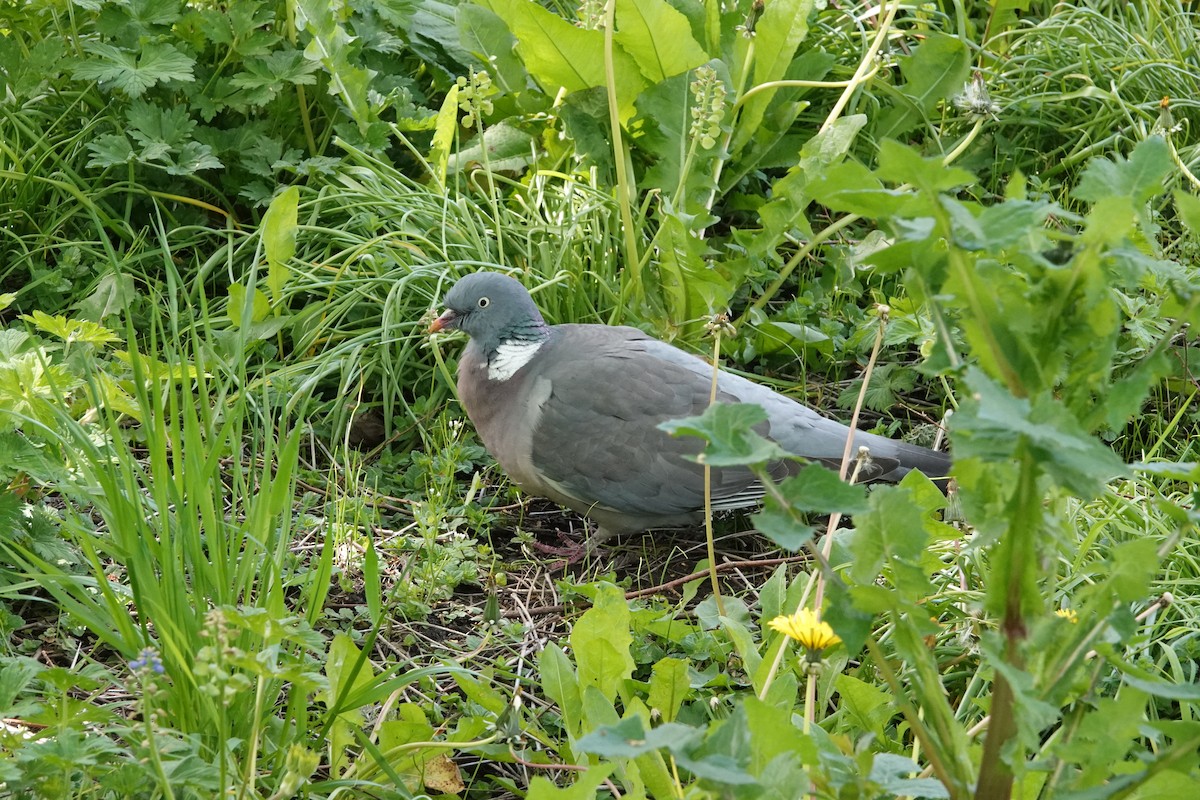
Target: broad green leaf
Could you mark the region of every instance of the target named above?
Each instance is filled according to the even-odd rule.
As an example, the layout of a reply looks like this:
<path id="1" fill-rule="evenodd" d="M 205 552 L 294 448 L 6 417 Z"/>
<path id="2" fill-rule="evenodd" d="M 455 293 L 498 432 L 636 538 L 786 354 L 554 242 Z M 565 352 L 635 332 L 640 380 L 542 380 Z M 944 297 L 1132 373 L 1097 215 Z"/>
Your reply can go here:
<path id="1" fill-rule="evenodd" d="M 895 593 L 877 585 L 854 587 L 853 592 L 839 576 L 826 584 L 826 602 L 822 617 L 842 640 L 848 654 L 852 656 L 858 653 L 870 632 L 873 619 L 872 613 L 878 613 L 891 606 L 895 601 Z M 878 602 L 881 595 L 886 598 L 886 602 Z"/>
<path id="2" fill-rule="evenodd" d="M 970 54 L 961 38 L 928 31 L 922 41 L 911 54 L 898 59 L 900 71 L 905 81 L 892 95 L 894 106 L 880 115 L 874 134 L 876 139 L 899 139 L 926 121 L 938 102 L 952 96 L 962 88 L 970 70 Z"/>
<path id="3" fill-rule="evenodd" d="M 687 435 L 696 436 L 708 443 L 698 460 L 714 467 L 721 467 L 762 463 L 788 457 L 784 450 L 755 431 L 755 427 L 765 430 L 766 412 L 759 406 L 751 404 L 718 402 L 711 405 L 700 415 L 661 423 L 658 427 L 674 436 Z"/>
<path id="4" fill-rule="evenodd" d="M 481 134 L 451 153 L 447 174 L 456 174 L 463 170 L 469 170 L 484 165 L 493 172 L 521 172 L 533 162 L 535 152 L 533 137 L 509 120 L 504 120 L 486 127 Z"/>
<path id="5" fill-rule="evenodd" d="M 703 735 L 703 731 L 683 724 L 669 722 L 647 730 L 641 718 L 634 714 L 613 725 L 601 726 L 579 740 L 578 750 L 608 758 L 632 758 L 664 747 L 675 753 L 682 753 Z"/>
<path id="6" fill-rule="evenodd" d="M 880 741 L 886 741 L 887 737 L 884 726 L 898 711 L 894 704 L 891 695 L 874 685 L 844 673 L 835 677 L 835 686 L 841 699 L 841 705 L 862 730 L 872 734 Z"/>
<path id="7" fill-rule="evenodd" d="M 688 660 L 672 657 L 664 657 L 654 664 L 652 669 L 647 700 L 650 708 L 658 712 L 664 721 L 669 722 L 674 720 L 685 699 L 691 695 Z"/>
<path id="8" fill-rule="evenodd" d="M 637 64 L 649 84 L 655 84 L 705 63 L 710 57 L 694 39 L 687 17 L 663 0 L 615 0 L 616 31 L 613 39 Z"/>
<path id="9" fill-rule="evenodd" d="M 255 288 L 251 297 L 251 302 L 247 308 L 247 288 L 238 282 L 229 286 L 229 299 L 226 310 L 235 329 L 249 328 L 251 324 L 261 322 L 270 314 L 270 301 L 266 294 L 259 289 Z M 247 310 L 250 314 L 249 320 L 245 317 Z"/>
<path id="10" fill-rule="evenodd" d="M 855 517 L 856 528 L 846 545 L 852 555 L 852 565 L 849 573 L 855 583 L 866 584 L 873 583 L 882 570 L 903 598 L 916 601 L 934 591 L 930 577 L 922 563 L 922 557 L 930 539 L 929 522 L 934 509 L 923 508 L 915 502 L 916 495 L 905 487 L 885 487 L 871 493 L 869 500 L 869 511 Z"/>
<path id="11" fill-rule="evenodd" d="M 1085 228 L 1081 238 L 1082 243 L 1097 248 L 1119 244 L 1133 233 L 1136 221 L 1136 210 L 1128 196 L 1109 195 L 1101 198 L 1093 205 L 1087 216 Z"/>
<path id="12" fill-rule="evenodd" d="M 493 715 L 499 717 L 509 707 L 509 699 L 498 691 L 490 682 L 478 679 L 465 672 L 454 672 L 450 676 L 455 682 L 465 697 L 484 708 Z M 557 703 L 561 704 L 556 696 L 550 698 Z M 544 679 L 545 670 L 541 670 Z M 549 647 L 556 647 L 552 643 Z"/>
<path id="13" fill-rule="evenodd" d="M 1131 603 L 1142 599 L 1150 594 L 1151 583 L 1158 568 L 1159 560 L 1157 551 L 1158 543 L 1151 538 L 1142 538 L 1123 542 L 1115 546 L 1107 560 L 1111 570 L 1107 578 L 1116 596 L 1117 601 L 1121 603 Z"/>
<path id="14" fill-rule="evenodd" d="M 1140 362 L 1128 373 L 1110 386 L 1104 402 L 1096 405 L 1094 414 L 1085 419 L 1085 428 L 1097 431 L 1102 425 L 1118 431 L 1140 410 L 1152 387 L 1156 386 L 1170 370 L 1170 362 L 1166 353 L 1160 351 Z"/>
<path id="15" fill-rule="evenodd" d="M 1052 394 L 1043 394 L 1033 401 L 1015 397 L 976 368 L 969 368 L 966 381 L 970 392 L 951 421 L 956 456 L 1005 461 L 1013 458 L 1022 442 L 1031 449 L 1042 469 L 1057 482 L 1083 497 L 1093 496 L 1105 482 L 1125 473 L 1125 466 L 1112 451 L 1086 432 Z"/>
<path id="16" fill-rule="evenodd" d="M 1056 754 L 1079 770 L 1087 785 L 1104 783 L 1111 775 L 1111 765 L 1123 760 L 1132 742 L 1139 737 L 1144 718 L 1146 696 L 1132 686 L 1130 690 L 1123 690 L 1110 697 L 1098 697 L 1091 703 L 1081 719 L 1076 734 L 1056 747 Z"/>
<path id="17" fill-rule="evenodd" d="M 799 551 L 812 537 L 813 527 L 797 519 L 797 513 L 814 513 L 827 514 L 837 512 L 855 514 L 867 509 L 864 487 L 849 484 L 841 479 L 836 472 L 820 465 L 812 464 L 777 485 L 785 500 L 785 506 L 771 494 L 767 494 L 761 511 L 754 515 L 754 521 L 758 530 L 779 546 L 791 552 Z"/>
<path id="18" fill-rule="evenodd" d="M 525 800 L 595 800 L 602 784 L 615 767 L 611 764 L 602 764 L 589 767 L 571 786 L 560 788 L 548 779 L 539 775 L 532 779 Z"/>
<path id="19" fill-rule="evenodd" d="M 583 726 L 584 730 L 592 730 L 598 727 L 614 725 L 621 719 L 612 700 L 604 696 L 603 692 L 594 685 L 587 685 L 581 684 L 581 703 Z"/>
<path id="20" fill-rule="evenodd" d="M 732 286 L 722 273 L 709 267 L 711 251 L 706 240 L 697 235 L 701 230 L 716 222 L 717 218 L 700 208 L 700 214 L 690 214 L 684 209 L 677 208 L 671 201 L 663 201 L 663 220 L 659 230 L 659 270 L 663 278 L 661 285 L 666 306 L 668 323 L 683 328 L 683 337 L 698 331 L 703 317 L 725 309 L 732 291 Z"/>
<path id="21" fill-rule="evenodd" d="M 873 756 L 870 780 L 890 795 L 939 800 L 950 797 L 948 789 L 938 779 L 909 777 L 922 772 L 922 766 L 906 757 L 890 753 L 878 753 Z"/>
<path id="22" fill-rule="evenodd" d="M 1178 188 L 1173 195 L 1176 211 L 1186 227 L 1195 236 L 1200 236 L 1200 197 Z"/>
<path id="23" fill-rule="evenodd" d="M 424 64 L 425 68 L 442 75 L 444 80 L 452 81 L 458 76 L 452 73 L 458 69 L 446 63 L 467 65 L 472 61 L 470 54 L 463 46 L 458 20 L 457 2 L 445 2 L 441 0 L 421 0 L 410 5 L 406 11 L 411 14 L 410 21 L 402 27 L 408 45 Z"/>
<path id="24" fill-rule="evenodd" d="M 970 238 L 966 227 L 961 229 L 956 225 L 952 228 L 956 244 L 965 249 L 996 252 L 1030 239 L 1038 234 L 1047 217 L 1054 211 L 1054 207 L 1043 201 L 1030 201 L 1010 200 L 994 205 L 977 209 L 969 207 L 953 198 L 944 195 L 941 199 L 944 207 L 956 209 L 955 220 L 971 215 Z"/>
<path id="25" fill-rule="evenodd" d="M 559 706 L 568 735 L 573 736 L 578 735 L 582 721 L 582 704 L 579 682 L 569 659 L 558 645 L 551 642 L 540 653 L 538 663 L 542 689 L 546 696 Z"/>
<path id="26" fill-rule="evenodd" d="M 457 22 L 462 46 L 484 64 L 495 85 L 508 94 L 514 94 L 525 90 L 528 73 L 515 52 L 516 40 L 502 19 L 489 9 L 473 4 L 462 4 L 457 7 Z"/>
<path id="27" fill-rule="evenodd" d="M 860 163 L 852 161 L 841 163 L 831 167 L 822 175 L 810 180 L 807 190 L 812 199 L 833 210 L 851 213 L 873 218 L 886 218 L 896 213 L 910 202 L 911 194 L 885 187 L 876 174 Z"/>
<path id="28" fill-rule="evenodd" d="M 1122 682 L 1152 696 L 1179 701 L 1200 701 L 1200 683 L 1182 684 L 1168 683 L 1156 681 L 1144 680 L 1128 674 L 1122 676 Z"/>
<path id="29" fill-rule="evenodd" d="M 350 763 L 350 748 L 355 739 L 355 732 L 364 720 L 360 708 L 342 708 L 345 698 L 371 686 L 374 681 L 374 670 L 369 662 L 347 634 L 339 633 L 334 636 L 325 665 L 325 675 L 328 680 L 328 688 L 317 693 L 316 697 L 328 710 L 339 709 L 338 717 L 329 729 L 331 761 L 330 770 L 333 775 L 339 775 Z"/>
<path id="30" fill-rule="evenodd" d="M 795 353 L 802 351 L 806 347 L 815 347 L 818 351 L 827 353 L 831 351 L 832 340 L 828 334 L 813 326 L 788 322 L 768 320 L 754 326 L 754 348 L 757 353 L 767 354 L 776 352 Z"/>
<path id="31" fill-rule="evenodd" d="M 916 149 L 892 140 L 885 140 L 880 142 L 877 177 L 899 184 L 906 183 L 930 193 L 949 191 L 975 182 L 975 176 L 961 168 L 944 165 L 940 157 L 924 157 Z"/>
<path id="32" fill-rule="evenodd" d="M 815 0 L 774 0 L 766 4 L 756 26 L 752 84 L 749 88 L 784 79 L 800 44 L 807 37 L 809 17 Z M 742 150 L 762 124 L 763 119 L 775 96 L 775 91 L 764 91 L 751 96 L 742 106 L 738 120 L 735 142 L 733 148 L 735 152 Z"/>
<path id="33" fill-rule="evenodd" d="M 806 747 L 805 736 L 799 727 L 792 721 L 792 710 L 788 707 L 767 703 L 750 694 L 741 701 L 751 744 L 750 772 L 758 775 L 774 758 L 785 754 L 798 761 Z"/>
<path id="34" fill-rule="evenodd" d="M 576 662 L 579 687 L 596 687 L 609 702 L 624 691 L 624 683 L 632 674 L 635 664 L 631 652 L 630 611 L 623 594 L 615 585 L 605 583 L 601 586 L 595 598 L 593 607 L 583 614 L 572 629 L 570 639 Z"/>
<path id="35" fill-rule="evenodd" d="M 481 0 L 478 4 L 494 12 L 503 19 L 518 41 L 517 49 L 527 69 L 548 96 L 554 97 L 562 90 L 573 92 L 607 85 L 604 54 L 604 35 L 602 31 L 581 29 L 542 7 L 532 0 Z M 636 62 L 622 50 L 614 48 L 613 63 L 619 112 L 623 120 L 632 115 L 634 100 L 646 85 Z"/>
<path id="36" fill-rule="evenodd" d="M 267 286 L 275 302 L 279 302 L 284 287 L 290 275 L 288 264 L 295 254 L 297 229 L 299 190 L 298 186 L 290 186 L 273 199 L 263 217 L 261 226 L 264 250 L 268 265 Z"/>
<path id="37" fill-rule="evenodd" d="M 695 197 L 705 195 L 704 190 L 714 187 L 713 160 L 719 157 L 719 148 L 706 149 L 697 147 L 691 157 L 686 175 L 684 169 L 691 145 L 690 130 L 693 124 L 691 109 L 694 99 L 690 88 L 691 74 L 684 74 L 654 84 L 641 93 L 635 102 L 637 113 L 629 124 L 632 142 L 652 159 L 639 185 L 647 189 L 657 188 L 676 206 L 682 204 L 686 209 L 700 202 Z"/>
<path id="38" fill-rule="evenodd" d="M 842 162 L 862 127 L 866 124 L 868 117 L 860 114 L 838 118 L 829 128 L 819 132 L 803 145 L 798 162 L 772 187 L 770 200 L 758 210 L 765 229 L 775 236 L 781 236 L 793 229 L 808 231 L 808 223 L 802 214 L 813 198 L 808 193 L 809 184 L 824 174 L 834 165 Z"/>

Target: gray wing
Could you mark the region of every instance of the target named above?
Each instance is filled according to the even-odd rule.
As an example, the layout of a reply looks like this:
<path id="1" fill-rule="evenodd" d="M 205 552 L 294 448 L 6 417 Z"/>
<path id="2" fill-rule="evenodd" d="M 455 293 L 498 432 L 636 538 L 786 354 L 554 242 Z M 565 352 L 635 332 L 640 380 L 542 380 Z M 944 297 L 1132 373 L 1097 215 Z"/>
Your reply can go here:
<path id="1" fill-rule="evenodd" d="M 661 422 L 702 413 L 710 398 L 705 362 L 631 328 L 557 325 L 543 361 L 552 387 L 532 436 L 536 469 L 573 495 L 628 514 L 665 515 L 686 514 L 703 508 L 703 468 L 690 459 L 702 450 L 700 440 L 690 437 L 675 438 L 657 428 Z M 754 504 L 763 494 L 752 473 L 744 469 L 713 470 L 713 501 L 716 508 L 737 508 Z"/>
<path id="2" fill-rule="evenodd" d="M 558 325 L 546 356 L 552 389 L 532 438 L 537 469 L 575 495 L 622 512 L 666 515 L 693 512 L 703 507 L 703 467 L 689 459 L 703 448 L 698 438 L 670 436 L 656 427 L 663 421 L 701 414 L 709 402 L 711 366 L 701 359 L 632 328 Z M 851 429 L 763 385 L 721 370 L 718 381 L 719 401 L 756 403 L 765 409 L 769 423 L 759 431 L 792 454 L 838 468 Z M 898 480 L 914 467 L 935 478 L 947 474 L 950 464 L 948 455 L 856 430 L 851 454 L 866 446 L 872 457 L 859 480 Z M 747 469 L 713 469 L 713 504 L 720 510 L 754 505 L 763 496 L 762 488 Z M 769 466 L 777 480 L 787 474 L 795 465 L 779 463 Z"/>

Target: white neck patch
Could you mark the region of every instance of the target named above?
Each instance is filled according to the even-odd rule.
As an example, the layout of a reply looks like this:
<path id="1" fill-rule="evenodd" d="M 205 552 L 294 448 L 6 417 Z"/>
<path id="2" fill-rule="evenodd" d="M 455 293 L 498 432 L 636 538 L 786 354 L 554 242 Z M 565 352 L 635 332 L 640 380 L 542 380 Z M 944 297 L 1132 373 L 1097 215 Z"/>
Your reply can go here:
<path id="1" fill-rule="evenodd" d="M 501 381 L 506 381 L 530 361 L 542 346 L 542 342 L 507 341 L 499 345 L 488 364 L 487 374 L 490 380 Z"/>

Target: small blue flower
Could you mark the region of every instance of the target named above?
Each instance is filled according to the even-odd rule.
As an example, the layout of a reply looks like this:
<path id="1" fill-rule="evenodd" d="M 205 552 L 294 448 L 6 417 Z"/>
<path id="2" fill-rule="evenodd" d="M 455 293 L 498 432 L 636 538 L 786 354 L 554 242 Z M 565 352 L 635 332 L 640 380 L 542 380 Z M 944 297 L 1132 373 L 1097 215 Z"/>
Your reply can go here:
<path id="1" fill-rule="evenodd" d="M 165 670 L 160 657 L 156 649 L 152 647 L 146 647 L 140 652 L 139 657 L 129 663 L 130 669 L 136 672 L 151 672 L 155 674 L 163 674 Z"/>

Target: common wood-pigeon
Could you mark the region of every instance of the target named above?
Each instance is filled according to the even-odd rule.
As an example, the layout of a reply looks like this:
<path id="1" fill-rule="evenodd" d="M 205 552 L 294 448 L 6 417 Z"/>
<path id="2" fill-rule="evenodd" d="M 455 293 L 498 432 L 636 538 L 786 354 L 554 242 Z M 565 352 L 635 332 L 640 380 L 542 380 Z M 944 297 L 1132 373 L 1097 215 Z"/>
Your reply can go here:
<path id="1" fill-rule="evenodd" d="M 699 438 L 672 436 L 657 427 L 664 421 L 701 414 L 709 403 L 712 369 L 706 361 L 633 328 L 593 324 L 548 325 L 521 282 L 497 272 L 478 272 L 462 277 L 445 296 L 446 311 L 431 325 L 431 331 L 464 330 L 470 338 L 458 366 L 458 395 L 484 444 L 514 482 L 527 493 L 545 497 L 586 516 L 599 525 L 596 537 L 694 524 L 702 519 L 704 502 L 703 467 L 692 459 L 703 448 Z M 773 390 L 722 370 L 718 378 L 718 401 L 754 403 L 764 407 L 769 421 L 763 434 L 791 453 L 836 468 L 841 461 L 850 429 Z M 915 468 L 934 478 L 946 476 L 951 460 L 945 454 L 862 431 L 854 433 L 854 448 L 868 447 L 871 459 L 862 479 L 896 481 Z M 711 482 L 713 508 L 720 510 L 750 507 L 762 500 L 763 488 L 746 468 L 713 468 Z M 776 464 L 772 473 L 785 476 L 794 465 Z"/>

